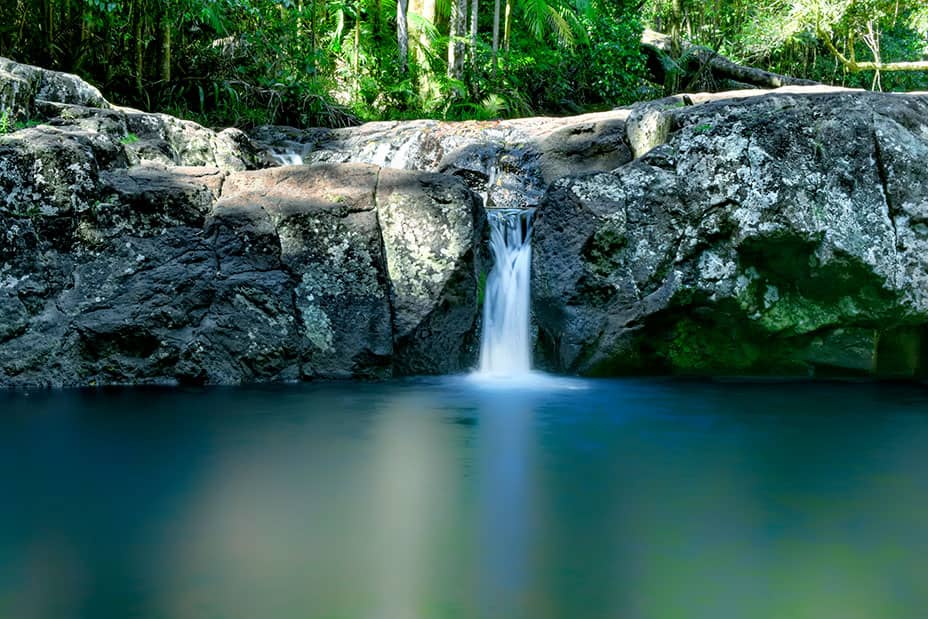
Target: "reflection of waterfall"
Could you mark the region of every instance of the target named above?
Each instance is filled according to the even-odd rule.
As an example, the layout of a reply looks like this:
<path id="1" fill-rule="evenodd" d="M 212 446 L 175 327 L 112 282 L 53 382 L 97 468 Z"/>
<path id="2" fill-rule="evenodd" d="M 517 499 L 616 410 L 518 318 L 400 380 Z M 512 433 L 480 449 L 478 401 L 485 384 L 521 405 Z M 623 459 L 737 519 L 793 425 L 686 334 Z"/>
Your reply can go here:
<path id="1" fill-rule="evenodd" d="M 532 210 L 495 209 L 487 211 L 491 229 L 490 247 L 494 257 L 494 265 L 486 281 L 480 367 L 480 372 L 485 375 L 508 376 L 527 374 L 531 368 L 529 328 L 530 300 L 530 279 Z"/>
<path id="2" fill-rule="evenodd" d="M 486 394 L 483 405 L 487 414 L 481 416 L 476 438 L 477 461 L 479 480 L 479 585 L 481 618 L 490 619 L 546 616 L 538 606 L 539 598 L 532 599 L 526 592 L 542 590 L 543 577 L 532 559 L 538 555 L 546 540 L 537 526 L 546 517 L 543 488 L 535 475 L 533 420 L 534 397 L 523 393 L 499 394 Z"/>

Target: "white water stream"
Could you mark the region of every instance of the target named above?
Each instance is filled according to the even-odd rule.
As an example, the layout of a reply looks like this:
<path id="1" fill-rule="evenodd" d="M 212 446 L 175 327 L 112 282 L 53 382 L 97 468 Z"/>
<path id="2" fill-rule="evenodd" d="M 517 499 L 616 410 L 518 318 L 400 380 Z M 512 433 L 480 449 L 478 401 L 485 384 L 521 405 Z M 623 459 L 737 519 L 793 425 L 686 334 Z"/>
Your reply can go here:
<path id="1" fill-rule="evenodd" d="M 280 152 L 272 151 L 270 154 L 275 161 L 282 166 L 301 165 L 303 164 L 303 158 L 301 154 L 294 152 Z"/>
<path id="2" fill-rule="evenodd" d="M 494 259 L 494 264 L 486 281 L 479 374 L 492 377 L 519 377 L 531 374 L 530 309 L 530 282 L 532 210 L 492 209 L 487 211 L 491 231 L 490 246 Z"/>

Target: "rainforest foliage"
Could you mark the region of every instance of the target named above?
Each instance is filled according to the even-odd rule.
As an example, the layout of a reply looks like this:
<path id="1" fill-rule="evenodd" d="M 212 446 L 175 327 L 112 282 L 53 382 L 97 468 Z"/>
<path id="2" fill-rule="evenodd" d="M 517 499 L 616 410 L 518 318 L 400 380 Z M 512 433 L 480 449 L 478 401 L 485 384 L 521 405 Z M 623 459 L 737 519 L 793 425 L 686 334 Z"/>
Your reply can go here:
<path id="1" fill-rule="evenodd" d="M 488 119 L 546 113 L 560 114 L 614 106 L 676 90 L 702 87 L 691 75 L 653 83 L 639 44 L 644 27 L 670 34 L 673 40 L 705 46 L 739 63 L 829 83 L 885 89 L 928 89 L 928 3 L 919 0 L 6 0 L 0 6 L 0 56 L 78 74 L 98 85 L 112 101 L 192 118 L 210 125 L 292 124 L 297 125 L 344 125 L 362 120 L 420 117 Z"/>

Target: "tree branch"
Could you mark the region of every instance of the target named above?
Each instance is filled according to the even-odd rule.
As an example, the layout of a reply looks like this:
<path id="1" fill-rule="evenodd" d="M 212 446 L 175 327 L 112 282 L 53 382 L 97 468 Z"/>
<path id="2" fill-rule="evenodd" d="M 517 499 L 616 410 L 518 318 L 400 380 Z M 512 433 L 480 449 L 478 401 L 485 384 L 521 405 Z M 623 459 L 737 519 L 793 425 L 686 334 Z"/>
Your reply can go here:
<path id="1" fill-rule="evenodd" d="M 850 72 L 872 71 L 889 72 L 912 71 L 928 71 L 928 61 L 914 61 L 892 62 L 887 63 L 868 61 L 857 61 L 853 56 L 849 58 L 843 54 L 837 49 L 832 40 L 830 35 L 821 28 L 817 26 L 817 34 L 822 40 L 826 47 L 838 60 L 845 69 Z"/>

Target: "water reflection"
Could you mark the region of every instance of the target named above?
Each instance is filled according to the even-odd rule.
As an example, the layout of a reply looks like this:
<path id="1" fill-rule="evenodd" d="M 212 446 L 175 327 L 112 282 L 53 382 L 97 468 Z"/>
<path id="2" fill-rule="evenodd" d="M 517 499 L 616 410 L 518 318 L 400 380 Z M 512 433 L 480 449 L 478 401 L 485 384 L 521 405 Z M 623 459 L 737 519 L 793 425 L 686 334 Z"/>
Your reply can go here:
<path id="1" fill-rule="evenodd" d="M 478 489 L 479 523 L 478 546 L 481 550 L 479 562 L 479 587 L 482 616 L 488 618 L 521 616 L 530 606 L 532 590 L 532 540 L 537 538 L 535 515 L 538 509 L 536 480 L 532 479 L 532 400 L 528 397 L 509 394 L 483 394 L 481 408 L 489 413 L 481 417 L 478 434 L 479 477 L 483 482 Z"/>
<path id="2" fill-rule="evenodd" d="M 0 394 L 0 501 L 0 618 L 210 617 L 504 618 L 693 617 L 887 618 L 920 616 L 928 601 L 923 575 L 928 564 L 928 424 L 926 391 L 913 387 L 862 385 L 733 385 L 648 381 L 568 381 L 558 389 L 503 389 L 458 379 L 377 384 L 325 384 L 277 388 Z"/>

